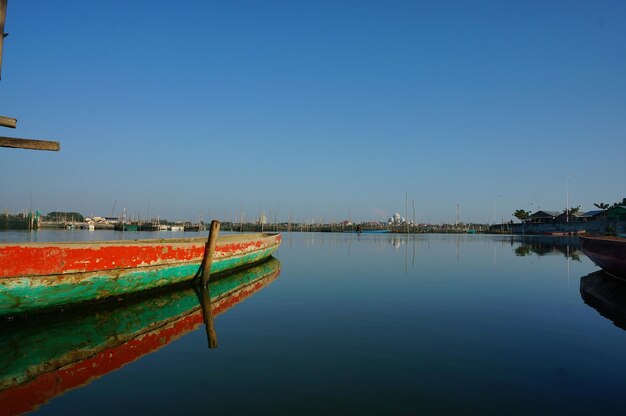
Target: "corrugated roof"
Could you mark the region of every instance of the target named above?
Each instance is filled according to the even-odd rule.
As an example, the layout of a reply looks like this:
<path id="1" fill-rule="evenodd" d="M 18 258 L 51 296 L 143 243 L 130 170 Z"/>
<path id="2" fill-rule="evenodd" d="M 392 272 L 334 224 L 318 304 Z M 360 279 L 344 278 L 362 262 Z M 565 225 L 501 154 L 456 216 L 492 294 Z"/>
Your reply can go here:
<path id="1" fill-rule="evenodd" d="M 594 217 L 599 215 L 603 213 L 605 211 L 601 210 L 590 210 L 592 211 L 588 211 L 582 214 L 582 216 L 587 217 Z"/>
<path id="2" fill-rule="evenodd" d="M 531 217 L 556 217 L 560 215 L 562 213 L 558 211 L 546 211 L 540 210 L 542 211 L 537 211 L 537 212 L 531 215 Z"/>

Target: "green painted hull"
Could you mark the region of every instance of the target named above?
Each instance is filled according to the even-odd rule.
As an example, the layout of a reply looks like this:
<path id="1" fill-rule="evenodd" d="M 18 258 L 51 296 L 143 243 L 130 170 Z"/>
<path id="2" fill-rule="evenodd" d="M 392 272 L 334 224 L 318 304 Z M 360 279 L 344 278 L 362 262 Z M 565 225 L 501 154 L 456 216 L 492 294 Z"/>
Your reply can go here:
<path id="1" fill-rule="evenodd" d="M 0 280 L 0 316 L 21 314 L 57 308 L 77 303 L 100 300 L 112 296 L 119 296 L 179 283 L 193 279 L 198 273 L 200 262 L 159 266 L 75 274 L 69 275 L 21 277 Z M 271 256 L 278 247 L 276 246 L 233 257 L 213 260 L 211 271 L 212 276 L 224 271 L 252 264 Z"/>

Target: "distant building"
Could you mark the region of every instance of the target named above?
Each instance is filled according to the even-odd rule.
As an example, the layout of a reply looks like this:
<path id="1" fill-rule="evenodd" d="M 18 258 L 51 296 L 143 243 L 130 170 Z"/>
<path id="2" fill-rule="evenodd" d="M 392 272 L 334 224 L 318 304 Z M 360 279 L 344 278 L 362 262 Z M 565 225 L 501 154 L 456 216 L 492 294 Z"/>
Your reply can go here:
<path id="1" fill-rule="evenodd" d="M 604 218 L 604 211 L 602 210 L 591 210 L 593 211 L 588 211 L 582 214 L 581 214 L 580 218 L 586 221 L 591 221 L 596 220 L 602 218 Z"/>
<path id="2" fill-rule="evenodd" d="M 541 210 L 532 214 L 526 222 L 539 223 L 548 223 L 555 222 L 556 219 L 561 213 L 557 211 L 545 211 Z"/>
<path id="3" fill-rule="evenodd" d="M 565 211 L 561 212 L 557 211 L 547 211 L 541 210 L 534 213 L 526 220 L 523 222 L 536 224 L 551 223 L 582 222 L 588 222 L 601 220 L 618 221 L 622 221 L 626 220 L 626 197 L 620 205 L 616 205 L 605 210 L 593 210 L 584 212 L 574 211 Z"/>
<path id="4" fill-rule="evenodd" d="M 402 217 L 401 216 L 399 213 L 395 213 L 388 221 L 388 225 L 401 225 L 406 223 L 406 219 Z"/>
<path id="5" fill-rule="evenodd" d="M 556 219 L 556 222 L 568 222 L 568 214 L 569 216 L 569 222 L 584 222 L 589 221 L 590 217 L 585 215 L 585 213 L 582 213 L 578 211 L 573 211 L 569 210 L 571 211 L 561 213 Z"/>

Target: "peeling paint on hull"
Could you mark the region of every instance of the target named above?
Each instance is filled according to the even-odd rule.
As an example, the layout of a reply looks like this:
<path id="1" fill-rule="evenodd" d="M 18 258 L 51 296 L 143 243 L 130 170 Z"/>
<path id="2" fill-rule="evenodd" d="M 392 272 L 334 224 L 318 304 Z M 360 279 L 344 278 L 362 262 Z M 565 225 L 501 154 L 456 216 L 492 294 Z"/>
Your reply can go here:
<path id="1" fill-rule="evenodd" d="M 166 240 L 148 240 L 83 243 L 35 243 L 16 245 L 0 244 L 0 315 L 13 315 L 88 301 L 95 301 L 111 296 L 119 296 L 179 283 L 193 279 L 197 274 L 204 252 L 205 239 L 170 239 Z M 219 237 L 211 269 L 212 274 L 234 269 L 260 261 L 272 255 L 280 245 L 281 234 L 245 234 Z"/>
<path id="2" fill-rule="evenodd" d="M 70 316 L 51 316 L 46 320 L 39 320 L 0 332 L 0 345 L 11 346 L 19 351 L 0 351 L 0 416 L 20 414 L 34 409 L 53 398 L 71 389 L 87 384 L 104 375 L 157 350 L 199 327 L 203 321 L 202 313 L 197 296 L 193 289 L 187 286 L 178 290 L 146 297 L 114 308 L 99 308 L 94 312 L 77 314 Z M 213 316 L 220 315 L 274 281 L 280 275 L 280 262 L 274 258 L 270 260 L 209 283 Z M 39 342 L 43 337 L 48 341 L 43 345 Z"/>

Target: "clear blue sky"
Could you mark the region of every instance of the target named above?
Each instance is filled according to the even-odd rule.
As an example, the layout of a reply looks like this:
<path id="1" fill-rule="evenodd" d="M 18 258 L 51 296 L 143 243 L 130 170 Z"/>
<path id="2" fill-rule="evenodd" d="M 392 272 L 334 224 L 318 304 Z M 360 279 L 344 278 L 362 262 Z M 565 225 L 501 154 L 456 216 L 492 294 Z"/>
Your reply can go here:
<path id="1" fill-rule="evenodd" d="M 278 207 L 278 220 L 345 220 L 377 220 L 405 210 L 405 192 L 415 204 L 418 221 L 454 222 L 458 202 L 462 221 L 492 222 L 495 203 L 497 219 L 510 220 L 515 208 L 564 210 L 568 174 L 570 205 L 589 210 L 595 202 L 615 202 L 626 196 L 626 3 L 622 1 L 286 1 L 282 2 L 210 1 L 47 1 L 9 0 L 0 96 L 0 114 L 18 118 L 18 129 L 0 129 L 5 136 L 60 140 L 60 153 L 0 149 L 0 208 L 18 212 L 31 206 L 41 211 L 74 210 L 90 215 L 117 215 L 123 207 L 132 215 L 157 216 L 173 220 L 244 215 L 249 219 L 264 211 L 272 219 Z"/>

